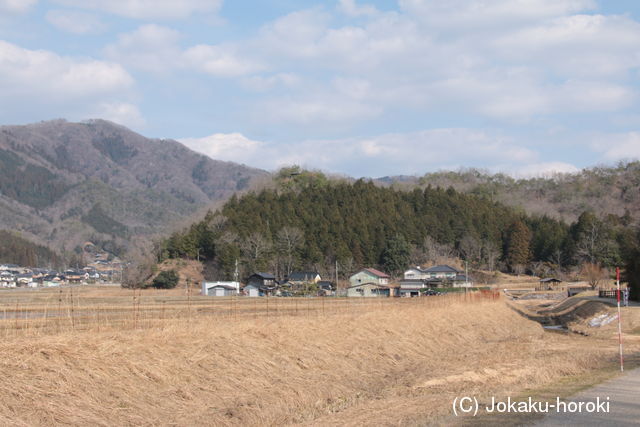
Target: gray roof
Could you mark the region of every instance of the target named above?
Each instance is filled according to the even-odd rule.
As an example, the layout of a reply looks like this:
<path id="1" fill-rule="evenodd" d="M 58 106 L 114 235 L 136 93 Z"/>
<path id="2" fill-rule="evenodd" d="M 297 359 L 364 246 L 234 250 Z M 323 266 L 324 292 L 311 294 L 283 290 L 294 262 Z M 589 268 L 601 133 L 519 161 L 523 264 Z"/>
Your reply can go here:
<path id="1" fill-rule="evenodd" d="M 429 268 L 425 270 L 423 270 L 424 272 L 435 273 L 441 273 L 439 272 L 448 273 L 459 273 L 459 270 L 456 269 L 448 265 L 438 265 Z"/>
<path id="2" fill-rule="evenodd" d="M 305 271 L 295 271 L 297 272 L 293 272 L 286 278 L 290 281 L 302 281 L 311 280 L 315 279 L 316 276 L 319 276 L 319 273 L 315 272 Z"/>

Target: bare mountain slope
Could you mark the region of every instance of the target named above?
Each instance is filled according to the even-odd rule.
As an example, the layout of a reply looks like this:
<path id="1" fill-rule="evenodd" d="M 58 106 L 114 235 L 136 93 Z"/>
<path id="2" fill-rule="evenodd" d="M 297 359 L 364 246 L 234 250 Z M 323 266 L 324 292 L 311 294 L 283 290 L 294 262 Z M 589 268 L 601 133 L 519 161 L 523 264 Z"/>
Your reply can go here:
<path id="1" fill-rule="evenodd" d="M 126 128 L 101 119 L 76 124 L 58 120 L 23 126 L 0 126 L 0 228 L 19 231 L 30 239 L 69 251 L 88 239 L 125 248 L 136 242 L 143 244 L 153 235 L 164 232 L 177 221 L 216 201 L 225 199 L 236 191 L 247 188 L 251 180 L 267 172 L 232 163 L 217 161 L 196 153 L 174 140 L 148 139 Z"/>

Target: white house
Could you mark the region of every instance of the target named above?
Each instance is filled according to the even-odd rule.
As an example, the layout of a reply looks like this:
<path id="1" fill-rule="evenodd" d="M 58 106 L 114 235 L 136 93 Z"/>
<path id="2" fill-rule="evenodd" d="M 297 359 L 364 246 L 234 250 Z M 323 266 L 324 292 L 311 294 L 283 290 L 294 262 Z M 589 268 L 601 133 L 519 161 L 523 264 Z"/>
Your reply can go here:
<path id="1" fill-rule="evenodd" d="M 404 280 L 433 280 L 435 279 L 452 281 L 462 272 L 448 265 L 437 265 L 424 269 L 418 266 L 414 268 L 410 268 L 404 272 Z"/>
<path id="2" fill-rule="evenodd" d="M 240 282 L 226 281 L 209 282 L 203 281 L 202 286 L 201 295 L 206 296 L 230 296 L 239 294 L 240 286 Z"/>

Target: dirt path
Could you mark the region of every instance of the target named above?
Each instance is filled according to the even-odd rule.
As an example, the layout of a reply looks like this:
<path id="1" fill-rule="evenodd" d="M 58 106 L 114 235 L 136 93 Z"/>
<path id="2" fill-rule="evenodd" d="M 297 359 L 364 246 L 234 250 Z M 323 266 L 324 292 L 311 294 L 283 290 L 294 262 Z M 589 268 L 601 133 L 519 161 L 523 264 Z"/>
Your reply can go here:
<path id="1" fill-rule="evenodd" d="M 584 391 L 571 397 L 567 402 L 597 402 L 598 397 L 602 403 L 609 398 L 609 413 L 589 413 L 584 410 L 580 413 L 560 413 L 554 412 L 534 425 L 541 426 L 559 426 L 572 425 L 595 426 L 609 425 L 614 426 L 637 426 L 640 419 L 640 368 L 636 368 L 621 376 Z"/>

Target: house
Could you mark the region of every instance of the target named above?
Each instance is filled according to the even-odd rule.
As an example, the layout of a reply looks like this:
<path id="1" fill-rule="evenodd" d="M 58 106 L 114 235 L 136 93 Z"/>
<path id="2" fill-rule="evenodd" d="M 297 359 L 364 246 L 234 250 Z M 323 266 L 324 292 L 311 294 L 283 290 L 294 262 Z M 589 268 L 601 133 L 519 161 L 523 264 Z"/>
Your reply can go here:
<path id="1" fill-rule="evenodd" d="M 8 271 L 4 270 L 5 271 L 0 271 L 0 287 L 16 287 L 16 275 Z"/>
<path id="2" fill-rule="evenodd" d="M 203 281 L 202 284 L 201 295 L 206 296 L 230 296 L 239 294 L 240 290 L 240 282 L 226 281 L 209 282 Z"/>
<path id="3" fill-rule="evenodd" d="M 243 289 L 243 294 L 250 296 L 268 296 L 274 293 L 277 285 L 274 275 L 269 273 L 264 273 L 258 272 L 253 274 L 247 279 L 247 283 Z"/>
<path id="4" fill-rule="evenodd" d="M 334 286 L 332 282 L 330 281 L 319 281 L 318 283 L 317 281 L 318 291 L 318 296 L 330 296 L 334 294 Z"/>
<path id="5" fill-rule="evenodd" d="M 400 281 L 399 296 L 404 297 L 416 297 L 420 296 L 421 290 L 425 289 L 428 287 L 425 281 L 421 280 L 411 280 L 405 279 Z"/>
<path id="6" fill-rule="evenodd" d="M 385 273 L 372 268 L 365 268 L 356 273 L 349 278 L 349 281 L 352 287 L 363 284 L 369 283 L 373 283 L 379 285 L 388 285 L 390 281 L 390 276 Z"/>
<path id="7" fill-rule="evenodd" d="M 463 287 L 467 288 L 473 286 L 473 282 L 470 277 L 464 274 L 457 274 L 453 280 L 453 287 Z"/>
<path id="8" fill-rule="evenodd" d="M 461 274 L 462 272 L 448 265 L 437 265 L 424 269 L 418 266 L 414 268 L 410 268 L 404 272 L 404 280 L 423 280 L 427 281 L 437 279 L 443 281 L 454 281 L 457 275 Z"/>
<path id="9" fill-rule="evenodd" d="M 302 271 L 293 272 L 287 276 L 286 281 L 292 284 L 300 284 L 317 283 L 321 280 L 321 276 L 316 272 Z"/>
<path id="10" fill-rule="evenodd" d="M 347 290 L 347 297 L 392 297 L 397 295 L 396 288 L 397 290 L 397 285 L 387 284 L 382 284 L 370 282 L 362 283 L 350 286 Z"/>

